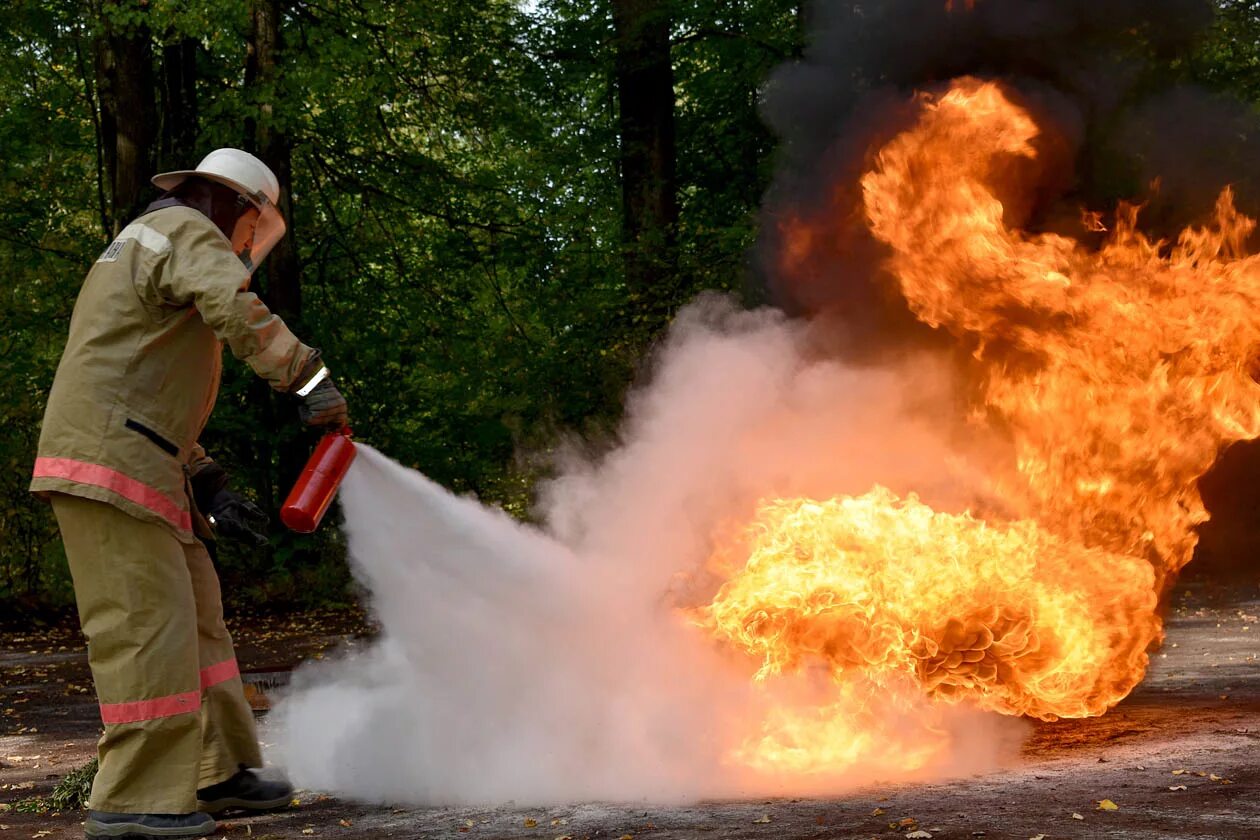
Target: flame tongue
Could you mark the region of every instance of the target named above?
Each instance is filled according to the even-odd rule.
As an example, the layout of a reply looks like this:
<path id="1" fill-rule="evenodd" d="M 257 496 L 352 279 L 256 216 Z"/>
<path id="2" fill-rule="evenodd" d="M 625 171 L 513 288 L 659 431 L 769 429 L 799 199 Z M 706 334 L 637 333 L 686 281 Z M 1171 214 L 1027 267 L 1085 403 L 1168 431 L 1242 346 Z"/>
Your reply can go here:
<path id="1" fill-rule="evenodd" d="M 1031 194 L 1043 165 L 1041 128 L 995 84 L 961 78 L 939 98 L 922 97 L 918 123 L 882 147 L 860 185 L 869 230 L 890 249 L 887 267 L 917 318 L 948 331 L 973 350 L 978 416 L 1008 437 L 1015 453 L 1008 473 L 991 476 L 1013 518 L 992 521 L 933 511 L 912 495 L 902 500 L 880 487 L 861 497 L 765 501 L 739 537 L 718 539 L 714 564 L 731 572 L 701 620 L 715 636 L 760 660 L 759 680 L 824 666 L 838 705 L 808 710 L 776 709 L 735 757 L 753 766 L 802 771 L 839 768 L 863 754 L 881 723 L 871 697 L 895 706 L 909 696 L 1046 719 L 1103 714 L 1143 678 L 1149 647 L 1161 637 L 1156 598 L 1193 554 L 1194 526 L 1207 518 L 1196 484 L 1226 443 L 1260 436 L 1260 395 L 1247 367 L 1260 342 L 1260 259 L 1243 252 L 1255 223 L 1235 210 L 1229 190 L 1222 194 L 1212 225 L 1186 231 L 1172 244 L 1150 241 L 1137 230 L 1137 208 L 1121 206 L 1106 244 L 1092 251 L 1066 236 L 1028 234 L 1011 226 L 1010 198 Z M 835 218 L 793 218 L 785 232 L 785 269 L 809 259 L 809 248 L 824 248 Z M 1096 234 L 1107 227 L 1097 214 L 1084 217 Z"/>

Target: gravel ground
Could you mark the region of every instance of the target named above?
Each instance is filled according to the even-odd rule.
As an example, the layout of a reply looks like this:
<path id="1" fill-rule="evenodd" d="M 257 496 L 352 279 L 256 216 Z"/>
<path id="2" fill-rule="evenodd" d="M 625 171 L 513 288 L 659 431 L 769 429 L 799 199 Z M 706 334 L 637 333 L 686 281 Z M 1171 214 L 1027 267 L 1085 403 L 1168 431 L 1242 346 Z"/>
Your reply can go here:
<path id="1" fill-rule="evenodd" d="M 610 838 L 697 840 L 711 838 L 1044 838 L 1239 838 L 1260 836 L 1260 668 L 1255 637 L 1260 635 L 1260 589 L 1252 585 L 1224 590 L 1198 585 L 1185 588 L 1175 597 L 1166 643 L 1142 687 L 1104 718 L 1036 725 L 1017 767 L 944 783 L 883 786 L 834 798 L 699 803 L 688 807 L 589 804 L 547 809 L 514 804 L 493 808 L 398 808 L 359 805 L 314 792 L 299 792 L 299 805 L 279 814 L 220 821 L 216 837 L 273 840 L 310 837 L 361 838 Z M 54 629 L 36 634 L 0 636 L 0 804 L 0 840 L 40 836 L 53 840 L 82 836 L 82 813 L 37 815 L 19 812 L 13 805 L 29 797 L 48 794 L 59 778 L 91 757 L 98 721 L 78 632 Z M 240 619 L 233 624 L 245 669 L 285 668 L 330 648 L 359 644 L 369 632 L 358 615 L 324 614 L 285 620 Z M 1116 810 L 1099 809 L 1106 799 Z"/>

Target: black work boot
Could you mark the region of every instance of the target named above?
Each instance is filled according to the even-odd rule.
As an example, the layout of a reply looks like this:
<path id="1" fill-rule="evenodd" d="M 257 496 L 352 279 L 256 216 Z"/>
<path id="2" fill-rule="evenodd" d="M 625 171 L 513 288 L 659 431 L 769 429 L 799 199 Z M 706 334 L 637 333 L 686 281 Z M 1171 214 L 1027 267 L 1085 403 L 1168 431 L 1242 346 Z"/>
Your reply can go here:
<path id="1" fill-rule="evenodd" d="M 265 780 L 250 770 L 243 768 L 226 781 L 198 790 L 198 807 L 208 813 L 215 814 L 230 808 L 235 808 L 259 811 L 276 809 L 289 804 L 293 791 L 292 786 L 286 782 Z"/>
<path id="2" fill-rule="evenodd" d="M 174 814 L 136 814 L 108 812 L 89 810 L 85 828 L 87 838 L 121 838 L 126 837 L 193 838 L 202 837 L 212 834 L 216 827 L 216 821 L 206 813 Z"/>

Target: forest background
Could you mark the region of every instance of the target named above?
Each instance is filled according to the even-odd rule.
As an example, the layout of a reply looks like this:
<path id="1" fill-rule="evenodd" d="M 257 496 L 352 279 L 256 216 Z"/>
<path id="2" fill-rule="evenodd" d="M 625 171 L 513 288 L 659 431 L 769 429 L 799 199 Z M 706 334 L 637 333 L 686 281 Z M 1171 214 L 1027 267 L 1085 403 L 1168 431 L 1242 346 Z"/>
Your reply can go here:
<path id="1" fill-rule="evenodd" d="M 349 0 L 6 0 L 0 19 L 0 498 L 0 611 L 11 617 L 65 608 L 73 594 L 50 508 L 27 492 L 43 408 L 79 286 L 98 252 L 154 197 L 151 174 L 190 166 L 216 146 L 237 146 L 262 156 L 281 179 L 290 233 L 255 277 L 255 288 L 304 340 L 322 349 L 350 403 L 355 435 L 451 488 L 528 518 L 532 487 L 548 470 L 548 454 L 574 433 L 594 447 L 613 440 L 625 394 L 673 313 L 703 289 L 731 291 L 750 305 L 773 302 L 757 270 L 758 209 L 772 177 L 777 141 L 758 111 L 773 68 L 808 55 L 810 4 L 780 0 L 488 0 L 473 4 Z M 228 362 L 217 410 L 201 442 L 273 516 L 312 446 L 289 399 L 275 395 L 241 364 Z M 219 560 L 226 593 L 239 604 L 297 607 L 346 604 L 353 597 L 338 529 L 300 537 L 275 525 L 270 545 L 254 552 L 223 544 Z M 1219 0 L 1215 23 L 1172 52 L 1150 43 L 1143 63 L 1153 83 L 1201 86 L 1260 107 L 1260 0 Z M 846 37 L 858 46 L 881 21 L 857 3 L 831 3 L 847 11 Z M 845 98 L 895 82 L 873 66 L 856 68 Z M 1136 195 L 1140 186 L 1118 177 L 1093 179 L 1100 201 Z"/>

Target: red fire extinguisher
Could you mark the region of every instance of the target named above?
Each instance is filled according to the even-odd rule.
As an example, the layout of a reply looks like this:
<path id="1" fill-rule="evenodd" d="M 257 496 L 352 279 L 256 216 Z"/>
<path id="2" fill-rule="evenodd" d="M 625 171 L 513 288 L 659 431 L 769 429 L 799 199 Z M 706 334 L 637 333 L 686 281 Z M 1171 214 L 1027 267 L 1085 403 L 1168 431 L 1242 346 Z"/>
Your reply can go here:
<path id="1" fill-rule="evenodd" d="M 290 529 L 299 533 L 310 533 L 315 531 L 334 497 L 340 484 L 356 455 L 349 427 L 324 434 L 304 468 L 281 509 L 281 520 Z"/>

